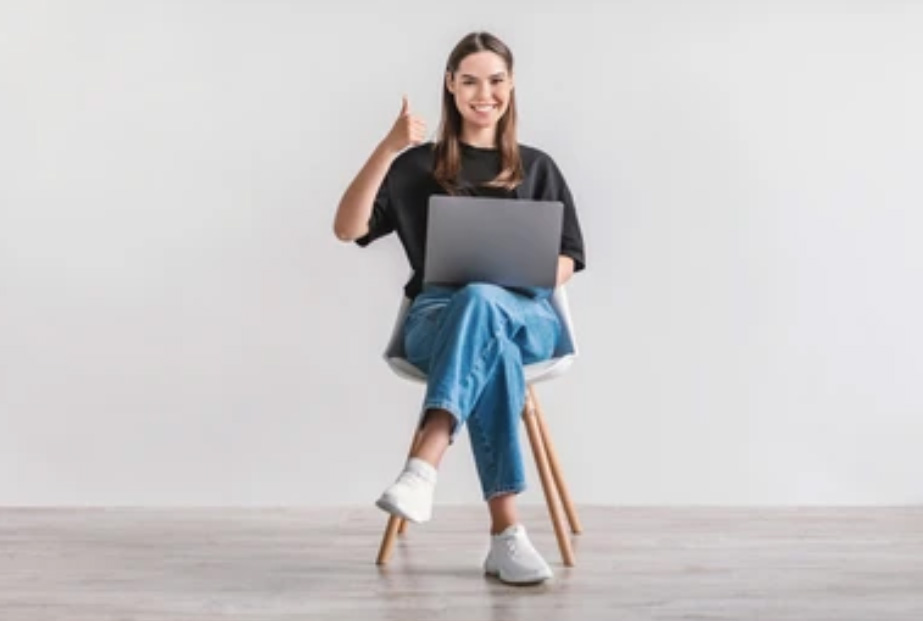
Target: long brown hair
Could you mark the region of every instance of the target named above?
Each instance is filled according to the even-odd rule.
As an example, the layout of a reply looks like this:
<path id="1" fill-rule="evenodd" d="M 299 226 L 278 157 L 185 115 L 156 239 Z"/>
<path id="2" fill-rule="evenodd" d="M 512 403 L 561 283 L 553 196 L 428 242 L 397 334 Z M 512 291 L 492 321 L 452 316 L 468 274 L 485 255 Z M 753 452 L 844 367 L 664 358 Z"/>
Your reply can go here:
<path id="1" fill-rule="evenodd" d="M 450 194 L 457 193 L 461 163 L 461 141 L 462 118 L 443 75 L 442 117 L 438 139 L 435 146 L 435 156 L 434 177 Z M 517 138 L 517 115 L 515 89 L 509 92 L 508 108 L 497 122 L 496 145 L 500 153 L 500 174 L 486 185 L 512 190 L 522 182 L 524 176 Z M 461 39 L 450 54 L 446 66 L 446 71 L 453 76 L 464 58 L 476 52 L 489 51 L 499 55 L 505 62 L 510 78 L 513 71 L 513 56 L 509 48 L 497 37 L 487 32 L 472 32 Z"/>

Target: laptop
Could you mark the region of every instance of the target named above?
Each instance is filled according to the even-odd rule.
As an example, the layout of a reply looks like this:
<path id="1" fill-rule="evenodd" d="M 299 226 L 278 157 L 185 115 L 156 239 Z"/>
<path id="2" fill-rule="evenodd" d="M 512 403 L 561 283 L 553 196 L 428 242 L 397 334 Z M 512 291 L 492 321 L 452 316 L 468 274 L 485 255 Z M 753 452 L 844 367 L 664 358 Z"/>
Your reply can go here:
<path id="1" fill-rule="evenodd" d="M 553 289 L 556 283 L 563 214 L 562 202 L 501 198 L 434 195 L 429 200 L 427 238 L 423 283 L 433 285 L 461 285 L 473 282 L 487 282 L 503 286 Z"/>

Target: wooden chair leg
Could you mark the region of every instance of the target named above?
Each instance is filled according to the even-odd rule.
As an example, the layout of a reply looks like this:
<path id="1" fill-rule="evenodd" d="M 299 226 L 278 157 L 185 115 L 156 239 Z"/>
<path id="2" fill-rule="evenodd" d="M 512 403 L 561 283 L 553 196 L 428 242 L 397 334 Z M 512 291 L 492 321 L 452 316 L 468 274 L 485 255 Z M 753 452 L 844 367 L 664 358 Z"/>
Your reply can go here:
<path id="1" fill-rule="evenodd" d="M 528 392 L 532 402 L 550 468 L 572 533 L 581 534 L 582 528 L 575 507 L 564 479 L 556 451 L 553 444 L 543 412 L 533 388 L 529 385 Z"/>
<path id="2" fill-rule="evenodd" d="M 389 517 L 383 536 L 376 562 L 377 566 L 386 564 L 392 551 L 395 539 L 399 535 L 403 535 L 407 527 L 407 520 L 393 515 Z M 421 433 L 418 428 L 413 437 L 410 448 L 408 452 L 408 459 L 413 453 L 421 437 Z"/>
<path id="3" fill-rule="evenodd" d="M 377 565 L 385 565 L 389 558 L 400 527 L 400 522 L 405 521 L 396 516 L 390 516 L 382 540 L 376 562 Z"/>
<path id="4" fill-rule="evenodd" d="M 525 409 L 523 416 L 536 464 L 542 484 L 547 505 L 558 543 L 564 565 L 570 567 L 574 566 L 575 562 L 574 555 L 569 536 L 564 526 L 555 482 L 551 473 L 535 410 L 535 405 L 530 390 L 527 394 Z"/>

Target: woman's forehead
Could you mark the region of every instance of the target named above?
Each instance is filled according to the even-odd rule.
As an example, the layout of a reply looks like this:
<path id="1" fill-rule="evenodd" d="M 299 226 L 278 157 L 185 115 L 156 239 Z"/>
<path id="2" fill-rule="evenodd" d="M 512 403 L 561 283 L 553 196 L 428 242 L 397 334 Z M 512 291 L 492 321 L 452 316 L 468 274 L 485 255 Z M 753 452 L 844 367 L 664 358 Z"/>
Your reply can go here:
<path id="1" fill-rule="evenodd" d="M 493 76 L 499 73 L 506 74 L 507 70 L 506 64 L 503 58 L 495 53 L 490 51 L 481 51 L 469 55 L 462 59 L 458 66 L 457 73 L 481 78 Z"/>

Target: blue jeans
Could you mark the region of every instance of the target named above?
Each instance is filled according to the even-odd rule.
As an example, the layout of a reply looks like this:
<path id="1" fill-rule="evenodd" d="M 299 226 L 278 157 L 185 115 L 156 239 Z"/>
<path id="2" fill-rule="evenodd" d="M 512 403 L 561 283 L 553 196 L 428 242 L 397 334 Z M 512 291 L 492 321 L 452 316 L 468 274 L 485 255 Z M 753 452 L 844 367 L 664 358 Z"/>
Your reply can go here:
<path id="1" fill-rule="evenodd" d="M 561 331 L 560 322 L 548 299 L 548 290 L 511 290 L 491 284 L 477 283 L 459 287 L 426 287 L 414 300 L 404 324 L 404 344 L 408 361 L 428 375 L 423 410 L 440 409 L 448 411 L 455 419 L 452 440 L 466 422 L 484 499 L 507 493 L 518 493 L 525 489 L 525 476 L 518 432 L 526 391 L 523 365 L 545 360 L 552 356 Z"/>

